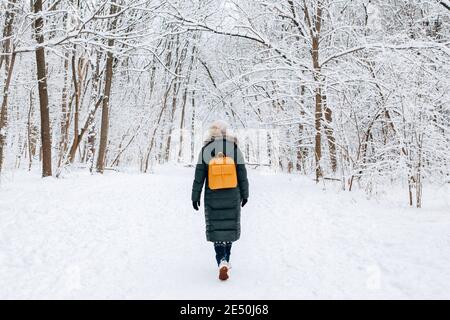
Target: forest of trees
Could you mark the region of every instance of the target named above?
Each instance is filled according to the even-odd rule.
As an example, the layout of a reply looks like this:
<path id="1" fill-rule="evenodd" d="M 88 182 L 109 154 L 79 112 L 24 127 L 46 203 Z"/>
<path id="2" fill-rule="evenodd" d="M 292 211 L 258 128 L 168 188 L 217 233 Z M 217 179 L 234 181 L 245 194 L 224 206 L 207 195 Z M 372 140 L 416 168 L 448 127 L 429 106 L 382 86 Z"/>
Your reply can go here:
<path id="1" fill-rule="evenodd" d="M 170 162 L 193 163 L 200 147 L 205 126 L 214 119 L 227 120 L 237 132 L 248 163 L 281 171 L 311 175 L 318 181 L 333 180 L 348 191 L 356 187 L 372 192 L 385 188 L 387 183 L 402 183 L 407 189 L 408 203 L 413 206 L 421 207 L 422 187 L 425 183 L 442 184 L 450 182 L 450 1 L 428 0 L 155 0 L 0 0 L 0 175 L 7 170 L 41 168 L 43 176 L 60 176 L 76 167 L 101 173 L 108 169 L 133 168 L 148 173 L 154 164 Z"/>

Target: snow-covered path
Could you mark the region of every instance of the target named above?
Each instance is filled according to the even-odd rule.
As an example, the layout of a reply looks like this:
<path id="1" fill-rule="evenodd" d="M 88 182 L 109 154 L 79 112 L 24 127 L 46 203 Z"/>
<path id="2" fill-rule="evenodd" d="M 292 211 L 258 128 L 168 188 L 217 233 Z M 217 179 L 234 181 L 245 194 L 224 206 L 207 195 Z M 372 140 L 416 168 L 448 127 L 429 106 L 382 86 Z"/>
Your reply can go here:
<path id="1" fill-rule="evenodd" d="M 407 208 L 403 203 L 405 199 L 380 201 L 366 199 L 362 193 L 340 192 L 332 185 L 325 190 L 307 178 L 294 175 L 272 175 L 250 171 L 251 198 L 242 213 L 242 238 L 233 246 L 231 279 L 223 284 L 217 278 L 212 244 L 205 241 L 203 213 L 193 212 L 190 201 L 190 193 L 193 169 L 162 167 L 150 175 L 108 173 L 104 176 L 74 173 L 65 179 L 40 179 L 35 175 L 20 173 L 11 181 L 4 181 L 0 189 L 0 298 L 145 298 L 231 299 L 288 298 L 304 299 L 315 298 L 450 298 L 450 187 L 425 192 L 425 208 L 420 210 Z"/>

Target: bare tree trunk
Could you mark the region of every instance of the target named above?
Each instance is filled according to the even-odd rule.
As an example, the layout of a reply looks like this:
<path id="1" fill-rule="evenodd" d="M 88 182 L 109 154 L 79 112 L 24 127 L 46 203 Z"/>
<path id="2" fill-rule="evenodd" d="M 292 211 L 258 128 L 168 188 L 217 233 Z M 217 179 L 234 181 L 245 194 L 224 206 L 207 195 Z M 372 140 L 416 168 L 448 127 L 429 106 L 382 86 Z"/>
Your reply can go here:
<path id="1" fill-rule="evenodd" d="M 168 116 L 170 125 L 169 126 L 169 130 L 166 144 L 164 154 L 164 158 L 165 162 L 168 162 L 170 157 L 170 152 L 172 136 L 173 126 L 174 117 L 177 105 L 177 99 L 178 95 L 179 85 L 178 81 L 174 83 L 173 90 L 172 105 L 170 113 Z"/>
<path id="2" fill-rule="evenodd" d="M 96 148 L 95 150 L 96 143 L 95 145 L 96 137 L 96 131 L 95 126 L 91 126 L 91 128 L 88 135 L 88 148 L 87 163 L 89 163 L 89 169 L 92 174 L 94 170 L 94 161 Z"/>
<path id="3" fill-rule="evenodd" d="M 81 130 L 77 136 L 73 141 L 69 151 L 69 155 L 65 155 L 62 164 L 66 165 L 73 162 L 71 157 L 74 157 L 77 149 L 78 149 L 81 142 L 85 134 L 89 130 L 89 136 L 91 136 L 91 143 L 95 137 L 95 133 L 88 129 L 91 127 L 97 111 L 101 104 L 103 100 L 101 97 L 96 103 L 93 109 L 89 113 L 87 118 Z M 61 166 L 56 175 L 58 178 L 62 170 Z M 91 145 L 90 149 L 95 150 L 95 146 L 94 149 Z"/>
<path id="4" fill-rule="evenodd" d="M 97 172 L 102 173 L 104 172 L 105 159 L 108 140 L 109 122 L 109 102 L 111 91 L 112 78 L 113 74 L 112 66 L 113 60 L 113 56 L 112 52 L 108 52 L 107 58 L 105 78 L 105 85 L 103 101 L 102 109 L 101 126 L 100 142 L 98 155 L 97 162 Z"/>
<path id="5" fill-rule="evenodd" d="M 185 84 L 185 88 L 183 94 L 182 108 L 181 112 L 180 129 L 179 151 L 178 157 L 178 161 L 180 162 L 183 154 L 183 133 L 185 118 L 185 112 L 187 101 L 188 86 L 189 86 L 195 56 L 196 46 L 194 45 L 192 49 L 190 63 L 189 65 L 187 79 Z"/>
<path id="6" fill-rule="evenodd" d="M 60 167 L 67 149 L 68 141 L 68 135 L 69 117 L 70 113 L 68 111 L 68 81 L 69 53 L 66 53 L 64 59 L 65 57 L 64 64 L 64 83 L 62 91 L 61 105 L 61 109 L 62 117 L 60 121 L 60 135 L 59 152 L 58 167 Z"/>
<path id="7" fill-rule="evenodd" d="M 302 147 L 304 131 L 304 125 L 300 122 L 298 128 L 299 137 L 297 149 L 297 162 L 296 167 L 297 171 L 305 170 L 305 164 L 306 152 L 305 148 Z M 301 97 L 300 103 L 304 108 L 304 98 L 305 86 L 301 85 L 300 89 L 300 93 Z M 303 117 L 305 113 L 303 108 L 299 114 Z"/>
<path id="8" fill-rule="evenodd" d="M 27 123 L 28 146 L 29 156 L 29 170 L 30 172 L 32 166 L 33 160 L 36 154 L 37 148 L 37 139 L 38 133 L 39 131 L 37 126 L 33 124 L 32 118 L 33 118 L 34 109 L 33 100 L 33 92 L 34 91 L 30 90 L 29 99 L 29 107 Z"/>
<path id="9" fill-rule="evenodd" d="M 416 206 L 417 208 L 421 208 L 422 204 L 422 186 L 423 188 L 422 181 L 422 165 L 423 143 L 423 134 L 419 134 L 417 139 L 418 139 L 417 143 L 418 151 L 418 161 L 417 165 L 415 182 L 416 196 Z"/>
<path id="10" fill-rule="evenodd" d="M 8 100 L 9 92 L 15 61 L 16 54 L 13 53 L 14 49 L 11 39 L 15 15 L 13 8 L 15 4 L 16 0 L 11 0 L 8 5 L 5 15 L 5 24 L 3 34 L 4 42 L 0 57 L 0 70 L 4 61 L 5 63 L 5 71 L 6 77 L 3 92 L 3 99 L 0 111 L 0 175 L 2 170 L 5 151 L 7 129 L 8 113 Z M 8 55 L 11 54 L 11 57 Z"/>
<path id="11" fill-rule="evenodd" d="M 87 162 L 89 165 L 89 169 L 91 174 L 94 172 L 95 164 L 96 140 L 97 136 L 97 131 L 95 125 L 95 117 L 93 114 L 89 121 L 88 125 L 89 129 L 87 141 L 88 145 L 88 149 Z M 103 99 L 101 92 L 100 93 L 101 87 L 101 82 L 100 59 L 100 54 L 101 53 L 97 52 L 96 63 L 94 75 L 93 79 L 93 89 L 92 94 L 91 101 L 102 101 Z"/>
<path id="12" fill-rule="evenodd" d="M 192 107 L 191 124 L 191 162 L 194 163 L 195 159 L 195 119 L 196 115 L 195 108 L 195 100 L 196 94 L 195 87 L 197 83 L 197 78 L 195 78 L 194 85 L 194 89 L 192 93 L 191 102 Z"/>
<path id="13" fill-rule="evenodd" d="M 173 75 L 170 81 L 166 80 L 165 82 L 168 82 L 167 88 L 163 96 L 163 101 L 161 110 L 158 119 L 157 123 L 153 131 L 147 154 L 146 159 L 145 173 L 147 173 L 148 168 L 149 168 L 151 153 L 155 144 L 157 143 L 156 138 L 156 133 L 159 128 L 160 122 L 161 124 L 162 117 L 165 113 L 167 108 L 167 104 L 170 90 L 171 90 L 175 80 Z M 169 37 L 165 44 L 165 48 L 167 52 L 165 61 L 165 65 L 168 69 L 171 67 L 173 54 L 172 49 L 172 42 Z M 162 142 L 160 143 L 160 152 L 158 156 L 158 161 L 161 161 L 162 157 L 161 158 Z M 161 141 L 163 140 L 165 134 L 161 134 L 162 137 Z"/>
<path id="14" fill-rule="evenodd" d="M 413 206 L 413 195 L 412 190 L 414 182 L 415 184 L 414 177 L 410 176 L 408 178 L 408 191 L 409 205 L 412 206 Z"/>
<path id="15" fill-rule="evenodd" d="M 335 173 L 337 169 L 336 143 L 336 141 L 334 135 L 334 131 L 332 125 L 332 112 L 330 108 L 328 106 L 326 101 L 326 97 L 324 94 L 322 98 L 323 100 L 323 106 L 325 119 L 325 123 L 324 127 L 327 138 L 329 149 L 331 167 L 334 174 Z"/>
<path id="16" fill-rule="evenodd" d="M 5 25 L 3 31 L 3 47 L 1 52 L 6 54 L 4 55 L 0 55 L 0 70 L 4 62 L 7 69 L 10 62 L 8 53 L 13 52 L 12 35 L 13 28 L 15 16 L 14 7 L 17 0 L 9 0 L 9 1 L 5 14 Z"/>
<path id="17" fill-rule="evenodd" d="M 5 146 L 6 142 L 7 118 L 8 109 L 7 104 L 9 92 L 9 89 L 11 81 L 16 54 L 13 53 L 9 62 L 9 66 L 6 67 L 6 73 L 7 75 L 4 86 L 3 99 L 1 107 L 0 124 L 0 173 L 2 172 Z"/>
<path id="18" fill-rule="evenodd" d="M 422 204 L 422 182 L 420 170 L 417 174 L 416 181 L 416 206 L 417 208 L 421 208 Z"/>
<path id="19" fill-rule="evenodd" d="M 35 53 L 36 55 L 36 61 L 38 84 L 39 98 L 40 106 L 41 128 L 42 158 L 42 177 L 52 176 L 52 164 L 51 145 L 50 124 L 49 109 L 47 85 L 46 65 L 44 48 L 42 45 L 44 42 L 44 37 L 42 31 L 44 23 L 42 15 L 42 0 L 36 0 L 34 4 L 34 12 L 37 17 L 34 23 L 35 36 L 38 46 Z"/>
<path id="20" fill-rule="evenodd" d="M 322 97 L 320 83 L 316 89 L 315 100 L 315 134 L 315 160 L 316 166 L 315 170 L 316 176 L 316 181 L 318 182 L 320 177 L 322 177 L 322 170 L 320 164 L 322 155 L 321 144 L 321 129 L 322 107 Z"/>
<path id="21" fill-rule="evenodd" d="M 69 159 L 70 163 L 74 163 L 76 156 L 76 152 L 81 142 L 81 140 L 88 127 L 90 119 L 94 117 L 98 107 L 101 101 L 97 102 L 93 110 L 89 113 L 88 118 L 80 133 L 79 126 L 79 113 L 81 97 L 81 91 L 82 85 L 85 79 L 87 62 L 83 63 L 84 59 L 80 58 L 79 61 L 78 68 L 75 67 L 75 60 L 73 57 L 72 62 L 72 67 L 73 79 L 75 91 L 75 101 L 74 124 L 74 136 L 70 150 L 69 155 Z"/>
<path id="22" fill-rule="evenodd" d="M 183 100 L 181 113 L 180 128 L 179 150 L 178 157 L 178 161 L 179 163 L 182 159 L 183 153 L 183 139 L 184 133 L 183 131 L 184 127 L 185 115 L 185 111 L 187 95 L 187 88 L 185 88 L 183 95 Z"/>
<path id="23" fill-rule="evenodd" d="M 72 147 L 70 151 L 69 158 L 69 162 L 73 163 L 75 158 L 76 150 L 79 144 L 78 135 L 79 137 L 79 118 L 80 96 L 80 85 L 81 79 L 77 78 L 76 65 L 76 47 L 74 47 L 71 64 L 72 73 L 72 77 L 74 88 L 75 99 L 74 120 L 74 127 Z"/>
<path id="24" fill-rule="evenodd" d="M 149 143 L 148 150 L 146 154 L 145 160 L 144 173 L 147 173 L 149 168 L 150 162 L 151 152 L 152 152 L 155 141 L 156 132 L 158 128 L 162 118 L 162 116 L 167 106 L 165 102 L 164 102 L 161 108 L 158 118 L 157 122 L 155 126 L 151 135 L 151 139 Z M 170 85 L 168 89 L 166 92 L 165 96 L 166 98 L 170 89 Z"/>
<path id="25" fill-rule="evenodd" d="M 173 84 L 172 103 L 171 110 L 169 116 L 169 123 L 170 123 L 167 141 L 165 148 L 164 156 L 164 160 L 168 163 L 170 156 L 171 142 L 172 138 L 173 126 L 174 117 L 176 112 L 178 99 L 178 95 L 181 84 L 178 76 L 181 72 L 181 67 L 186 54 L 186 48 L 183 48 L 180 53 L 180 45 L 179 38 L 177 35 L 177 40 L 176 44 L 177 46 L 175 56 L 176 54 L 176 62 L 175 73 L 177 76 Z"/>
<path id="26" fill-rule="evenodd" d="M 312 43 L 312 47 L 311 52 L 314 71 L 314 80 L 316 84 L 315 95 L 315 135 L 315 165 L 316 181 L 318 182 L 322 176 L 321 161 L 322 156 L 321 143 L 321 120 L 323 115 L 322 110 L 322 82 L 321 69 L 319 59 L 320 34 L 322 22 L 322 1 L 317 1 L 317 9 L 313 17 L 310 16 L 306 1 L 304 1 L 304 8 L 305 20 L 310 32 Z"/>
<path id="27" fill-rule="evenodd" d="M 109 121 L 109 109 L 110 101 L 111 89 L 113 74 L 113 63 L 114 57 L 113 53 L 114 41 L 112 37 L 108 42 L 109 51 L 107 53 L 104 94 L 103 99 L 102 112 L 101 127 L 100 142 L 97 161 L 97 172 L 102 173 L 104 172 L 104 169 L 106 157 L 106 150 L 108 141 Z M 110 15 L 113 15 L 117 12 L 118 8 L 115 4 L 115 1 L 112 1 L 110 11 Z M 117 23 L 117 17 L 115 17 L 111 24 L 110 30 L 114 30 Z"/>
<path id="28" fill-rule="evenodd" d="M 268 132 L 266 133 L 267 137 L 267 151 L 268 161 L 269 167 L 272 167 L 274 162 L 273 152 L 273 146 L 272 137 L 270 133 Z"/>

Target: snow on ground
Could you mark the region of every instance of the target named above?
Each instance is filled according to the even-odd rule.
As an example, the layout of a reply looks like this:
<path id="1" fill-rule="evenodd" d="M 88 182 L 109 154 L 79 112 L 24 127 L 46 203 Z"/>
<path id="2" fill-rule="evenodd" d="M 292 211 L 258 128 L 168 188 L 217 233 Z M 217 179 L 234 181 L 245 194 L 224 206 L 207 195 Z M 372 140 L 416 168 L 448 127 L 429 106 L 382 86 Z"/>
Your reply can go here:
<path id="1" fill-rule="evenodd" d="M 210 299 L 234 299 L 393 298 L 450 298 L 450 187 L 424 189 L 424 209 L 407 208 L 404 193 L 392 198 L 398 200 L 368 199 L 360 192 L 343 192 L 331 184 L 318 186 L 309 178 L 295 175 L 273 174 L 250 171 L 251 198 L 242 213 L 242 236 L 232 249 L 232 268 L 229 281 L 223 283 L 218 280 L 212 244 L 205 241 L 203 214 L 192 210 L 190 198 L 193 169 L 165 166 L 157 169 L 155 174 L 108 173 L 103 176 L 83 173 L 73 173 L 64 179 L 39 179 L 38 175 L 17 172 L 11 181 L 3 181 L 0 190 L 0 298 L 69 298 Z"/>

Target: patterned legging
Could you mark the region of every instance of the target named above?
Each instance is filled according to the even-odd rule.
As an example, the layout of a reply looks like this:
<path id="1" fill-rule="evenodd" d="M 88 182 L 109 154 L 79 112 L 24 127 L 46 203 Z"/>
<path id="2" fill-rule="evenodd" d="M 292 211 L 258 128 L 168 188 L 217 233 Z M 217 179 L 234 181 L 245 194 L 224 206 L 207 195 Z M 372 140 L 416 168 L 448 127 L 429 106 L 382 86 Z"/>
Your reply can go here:
<path id="1" fill-rule="evenodd" d="M 229 262 L 230 258 L 232 243 L 233 242 L 214 242 L 214 247 L 216 254 L 216 258 L 218 266 L 222 260 Z"/>

